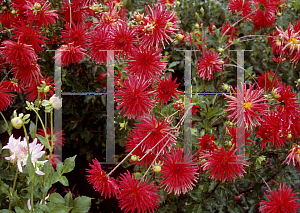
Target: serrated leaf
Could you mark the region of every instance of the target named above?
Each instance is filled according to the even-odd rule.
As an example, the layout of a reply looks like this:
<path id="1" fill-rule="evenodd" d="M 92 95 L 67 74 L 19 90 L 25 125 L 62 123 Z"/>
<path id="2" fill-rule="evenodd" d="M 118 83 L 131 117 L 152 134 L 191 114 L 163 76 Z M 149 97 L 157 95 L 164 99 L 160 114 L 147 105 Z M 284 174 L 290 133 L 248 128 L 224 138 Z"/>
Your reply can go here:
<path id="1" fill-rule="evenodd" d="M 82 197 L 77 197 L 74 201 L 74 208 L 72 209 L 72 213 L 85 213 L 89 211 L 91 204 L 91 198 L 84 196 L 80 196 Z"/>
<path id="2" fill-rule="evenodd" d="M 47 200 L 56 204 L 64 204 L 65 202 L 64 198 L 59 194 L 57 193 L 51 193 L 48 199 Z"/>
<path id="3" fill-rule="evenodd" d="M 75 156 L 67 158 L 66 160 L 65 158 L 64 165 L 62 171 L 62 173 L 67 173 L 72 171 L 75 167 L 75 162 L 76 154 Z"/>

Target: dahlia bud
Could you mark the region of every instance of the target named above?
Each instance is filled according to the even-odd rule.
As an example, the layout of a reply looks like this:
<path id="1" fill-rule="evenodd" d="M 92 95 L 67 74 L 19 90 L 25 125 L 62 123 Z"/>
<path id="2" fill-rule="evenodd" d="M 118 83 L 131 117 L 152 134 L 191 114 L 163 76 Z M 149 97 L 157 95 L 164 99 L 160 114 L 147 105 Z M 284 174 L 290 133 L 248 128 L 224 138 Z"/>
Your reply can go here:
<path id="1" fill-rule="evenodd" d="M 223 83 L 223 89 L 228 92 L 230 92 L 230 86 L 227 84 Z"/>
<path id="2" fill-rule="evenodd" d="M 289 133 L 287 136 L 288 139 L 291 139 L 292 137 L 293 136 Z"/>
<path id="3" fill-rule="evenodd" d="M 283 16 L 282 15 L 282 13 L 277 13 L 276 15 L 279 17 Z"/>
<path id="4" fill-rule="evenodd" d="M 297 83 L 300 84 L 300 79 L 299 80 L 298 78 Z"/>
<path id="5" fill-rule="evenodd" d="M 55 95 L 53 95 L 49 100 L 50 105 L 55 109 L 60 109 L 62 105 L 61 103 L 61 99 Z"/>
<path id="6" fill-rule="evenodd" d="M 139 22 L 143 19 L 144 15 L 145 14 L 140 14 L 139 12 L 135 12 L 134 15 L 134 20 L 137 22 Z"/>
<path id="7" fill-rule="evenodd" d="M 273 88 L 271 92 L 271 93 L 275 99 L 277 99 L 281 97 L 281 95 L 277 93 L 277 89 L 275 89 Z"/>
<path id="8" fill-rule="evenodd" d="M 161 166 L 157 165 L 155 165 L 154 167 L 153 165 L 153 170 L 155 173 L 159 173 L 161 170 Z"/>
<path id="9" fill-rule="evenodd" d="M 182 41 L 184 37 L 183 36 L 182 34 L 177 34 L 176 37 L 178 40 Z"/>
<path id="10" fill-rule="evenodd" d="M 184 106 L 183 102 L 180 100 L 178 102 L 177 100 L 174 104 L 173 102 L 173 107 L 177 110 L 182 110 Z"/>
<path id="11" fill-rule="evenodd" d="M 200 27 L 198 23 L 196 23 L 195 26 L 196 29 L 199 29 Z"/>
<path id="12" fill-rule="evenodd" d="M 219 53 L 221 53 L 225 50 L 223 48 L 219 47 L 218 50 Z"/>
<path id="13" fill-rule="evenodd" d="M 17 129 L 19 129 L 23 126 L 23 122 L 21 118 L 17 117 L 14 117 L 11 121 L 13 127 Z"/>
<path id="14" fill-rule="evenodd" d="M 134 155 L 132 155 L 131 158 L 132 161 L 134 162 L 138 160 L 138 156 Z"/>
<path id="15" fill-rule="evenodd" d="M 4 6 L 0 9 L 2 9 L 2 11 L 6 10 L 7 8 L 8 7 Z"/>
<path id="16" fill-rule="evenodd" d="M 213 23 L 212 28 L 214 31 L 216 28 L 216 27 Z"/>
<path id="17" fill-rule="evenodd" d="M 44 93 L 48 93 L 50 89 L 49 85 L 48 87 L 47 85 L 44 89 Z"/>
<path id="18" fill-rule="evenodd" d="M 11 13 L 13 15 L 15 15 L 17 13 L 16 10 L 12 10 Z"/>
<path id="19" fill-rule="evenodd" d="M 181 4 L 180 1 L 176 1 L 176 5 L 179 6 Z"/>
<path id="20" fill-rule="evenodd" d="M 34 7 L 36 10 L 40 10 L 41 9 L 41 5 L 37 2 L 35 2 Z"/>

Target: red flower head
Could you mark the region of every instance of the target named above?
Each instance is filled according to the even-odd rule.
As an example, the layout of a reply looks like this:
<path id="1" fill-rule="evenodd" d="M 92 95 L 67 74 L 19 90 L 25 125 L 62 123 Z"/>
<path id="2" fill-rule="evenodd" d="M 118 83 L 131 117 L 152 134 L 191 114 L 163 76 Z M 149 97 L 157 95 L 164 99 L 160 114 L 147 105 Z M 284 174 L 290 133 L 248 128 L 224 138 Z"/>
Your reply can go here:
<path id="1" fill-rule="evenodd" d="M 9 107 L 13 101 L 13 99 L 12 98 L 16 96 L 16 95 L 9 93 L 11 91 L 3 87 L 3 85 L 0 85 L 0 112 L 7 109 L 8 105 Z"/>
<path id="2" fill-rule="evenodd" d="M 233 88 L 231 88 L 235 96 L 228 95 L 224 95 L 229 99 L 228 103 L 228 109 L 225 111 L 231 111 L 232 113 L 227 117 L 232 118 L 233 118 L 233 121 L 237 121 L 239 127 L 240 126 L 245 124 L 246 129 L 251 128 L 253 127 L 251 126 L 258 126 L 260 123 L 261 119 L 261 115 L 265 113 L 266 112 L 266 108 L 268 105 L 268 103 L 263 103 L 268 100 L 263 96 L 263 90 L 254 89 L 254 85 L 251 86 L 249 82 L 249 89 L 245 88 L 247 87 L 246 82 L 243 87 L 244 93 L 244 95 L 242 95 L 242 90 L 241 92 L 239 87 L 238 87 L 236 92 Z M 244 97 L 239 97 L 242 96 Z M 240 100 L 237 99 L 239 98 Z"/>
<path id="3" fill-rule="evenodd" d="M 17 21 L 16 20 L 15 16 L 8 11 L 4 12 L 3 11 L 0 15 L 0 21 L 2 25 L 3 26 L 7 28 L 8 29 L 12 28 L 13 24 Z"/>
<path id="4" fill-rule="evenodd" d="M 19 42 L 15 42 L 11 40 L 6 40 L 2 42 L 2 47 L 0 47 L 0 53 L 2 57 L 6 59 L 6 62 L 10 64 L 15 66 L 19 66 L 24 65 L 22 66 L 30 65 L 32 62 L 37 60 L 37 56 L 33 48 L 29 45 Z"/>
<path id="5" fill-rule="evenodd" d="M 223 182 L 230 179 L 230 181 L 234 182 L 235 180 L 236 175 L 240 177 L 240 178 L 243 177 L 243 173 L 245 172 L 244 168 L 245 164 L 242 163 L 237 161 L 238 157 L 235 153 L 238 150 L 233 148 L 235 147 L 233 145 L 227 152 L 225 149 L 223 145 L 222 145 L 221 149 L 216 149 L 213 153 L 207 152 L 201 158 L 205 160 L 203 166 L 203 170 L 209 170 L 211 173 L 209 177 L 212 179 L 218 180 Z"/>
<path id="6" fill-rule="evenodd" d="M 291 186 L 287 188 L 286 188 L 284 182 L 283 185 L 280 182 L 279 190 L 274 189 L 274 192 L 268 190 L 266 191 L 270 193 L 270 195 L 265 194 L 269 201 L 267 200 L 263 200 L 260 204 L 259 211 L 263 213 L 286 213 L 284 212 L 294 213 L 298 212 L 299 208 L 299 199 L 297 196 L 297 192 L 293 191 L 291 188 Z"/>
<path id="7" fill-rule="evenodd" d="M 11 80 L 7 80 L 3 81 L 0 85 L 4 88 L 5 88 L 9 91 L 11 92 L 15 92 L 22 93 L 23 90 L 24 92 L 24 88 L 20 85 L 18 84 L 17 79 L 13 79 Z"/>
<path id="8" fill-rule="evenodd" d="M 265 0 L 253 0 L 253 4 L 254 4 L 256 10 L 252 17 L 252 22 L 254 23 L 255 27 L 256 31 L 257 30 L 264 27 L 270 27 L 274 25 L 276 18 L 275 13 L 277 8 L 273 1 Z"/>
<path id="9" fill-rule="evenodd" d="M 281 42 L 282 48 L 282 53 L 286 54 L 287 57 L 291 58 L 291 62 L 296 65 L 300 58 L 300 32 L 298 28 L 298 23 L 300 22 L 297 22 L 294 28 L 290 23 L 287 30 L 285 32 L 280 26 L 277 28 L 278 40 L 282 41 Z"/>
<path id="10" fill-rule="evenodd" d="M 83 23 L 88 15 L 88 6 L 90 6 L 86 3 L 89 1 L 83 0 L 72 0 L 71 3 L 71 21 L 77 23 Z M 64 17 L 63 20 L 64 20 L 69 23 L 70 23 L 70 6 L 68 2 L 70 1 L 66 0 L 65 0 L 63 5 L 61 15 L 65 16 Z"/>
<path id="11" fill-rule="evenodd" d="M 19 39 L 20 42 L 32 46 L 37 54 L 44 49 L 40 46 L 43 45 L 45 46 L 45 41 L 41 40 L 46 38 L 40 35 L 43 34 L 39 32 L 40 28 L 39 27 L 35 27 L 30 24 L 29 26 L 25 26 L 27 25 L 23 23 L 25 22 L 21 22 L 20 25 L 16 25 L 12 31 L 12 34 L 15 39 Z"/>
<path id="12" fill-rule="evenodd" d="M 203 151 L 209 150 L 209 152 L 211 152 L 215 150 L 216 149 L 218 149 L 218 147 L 215 143 L 215 137 L 213 133 L 211 137 L 210 136 L 206 134 L 200 138 L 196 138 L 201 142 L 197 143 L 196 144 L 196 145 L 200 145 L 202 147 L 196 152 Z"/>
<path id="13" fill-rule="evenodd" d="M 116 92 L 116 99 L 119 103 L 118 102 L 117 109 L 122 108 L 120 112 L 118 113 L 120 113 L 126 109 L 124 116 L 128 116 L 130 118 L 140 117 L 145 115 L 150 112 L 150 111 L 154 106 L 155 100 L 153 100 L 149 97 L 155 92 L 151 91 L 147 91 L 147 89 L 150 85 L 148 80 L 146 80 L 143 78 L 138 79 L 137 76 L 133 76 L 129 75 L 127 79 L 123 81 L 122 86 L 124 87 L 119 87 L 117 91 Z"/>
<path id="14" fill-rule="evenodd" d="M 160 80 L 162 79 L 158 78 L 158 83 L 157 87 L 155 91 L 156 95 L 154 96 L 157 97 L 157 101 L 161 101 L 161 107 L 165 102 L 167 106 L 169 100 L 173 97 L 177 98 L 179 101 L 179 99 L 176 93 L 183 93 L 179 91 L 178 92 L 177 87 L 181 84 L 176 84 L 177 77 L 173 82 L 172 79 L 172 72 L 169 77 L 168 79 L 165 73 L 165 80 Z"/>
<path id="15" fill-rule="evenodd" d="M 292 160 L 293 164 L 293 166 L 295 166 L 297 170 L 300 170 L 300 146 L 295 144 L 293 144 L 291 149 L 289 150 L 288 155 L 285 160 L 282 164 L 285 163 L 289 165 L 291 160 Z M 296 164 L 295 162 L 296 160 Z"/>
<path id="16" fill-rule="evenodd" d="M 241 144 L 237 143 L 237 138 L 243 138 L 242 134 L 239 133 L 241 132 L 237 132 L 237 127 L 230 127 L 227 123 L 228 135 L 230 135 L 232 138 L 231 143 L 237 146 L 239 151 L 240 149 L 240 145 Z M 245 138 L 245 141 L 241 143 L 245 143 L 245 145 L 252 145 L 250 144 L 255 142 L 250 139 L 247 138 L 251 135 L 251 132 L 247 132 L 245 129 L 244 136 L 245 134 L 244 140 Z M 238 140 L 239 142 L 239 139 Z"/>
<path id="17" fill-rule="evenodd" d="M 87 177 L 88 182 L 93 185 L 93 188 L 101 193 L 101 197 L 104 194 L 106 200 L 106 197 L 110 198 L 112 194 L 112 196 L 116 196 L 119 191 L 119 188 L 117 184 L 116 180 L 113 179 L 106 175 L 105 171 L 101 168 L 101 164 L 99 163 L 97 159 L 93 159 L 93 164 L 89 164 L 89 167 L 90 165 L 91 169 L 86 169 L 87 173 L 91 173 L 88 175 L 86 175 Z"/>
<path id="18" fill-rule="evenodd" d="M 126 213 L 130 211 L 139 213 L 148 212 L 154 212 L 157 208 L 159 204 L 161 196 L 158 194 L 159 190 L 159 186 L 154 186 L 154 181 L 149 184 L 147 181 L 137 180 L 134 174 L 131 175 L 128 170 L 125 175 L 121 174 L 119 184 L 120 189 L 120 193 L 116 196 L 119 201 L 119 205 L 122 210 Z"/>
<path id="19" fill-rule="evenodd" d="M 285 119 L 290 120 L 290 117 L 293 117 L 299 113 L 300 111 L 299 109 L 300 105 L 298 102 L 299 99 L 297 98 L 298 94 L 295 92 L 291 92 L 292 88 L 289 84 L 286 88 L 286 84 L 285 83 L 281 83 L 281 85 L 277 87 L 276 92 L 278 96 L 276 99 L 277 101 L 281 103 L 281 105 L 277 107 L 278 112 L 282 112 Z"/>
<path id="20" fill-rule="evenodd" d="M 137 36 L 137 33 L 135 29 L 123 22 L 118 25 L 111 28 L 110 31 L 110 35 L 107 40 L 107 45 L 109 49 L 116 50 L 123 50 L 118 52 L 119 55 L 129 54 L 133 51 L 134 47 L 134 44 L 138 41 L 135 37 Z"/>
<path id="21" fill-rule="evenodd" d="M 54 146 L 54 150 L 59 149 L 61 149 L 61 145 L 64 146 L 65 140 L 63 137 L 63 135 L 65 135 L 62 130 L 58 132 L 54 132 L 54 126 L 53 128 L 53 138 Z M 45 130 L 39 129 L 37 133 L 42 136 L 46 138 L 47 137 L 49 141 L 51 147 L 52 142 L 51 137 L 51 132 L 49 128 L 47 126 L 47 128 L 46 135 L 44 131 Z"/>
<path id="22" fill-rule="evenodd" d="M 48 93 L 44 93 L 42 92 L 39 94 L 41 98 L 41 100 L 47 99 L 54 95 L 54 85 L 55 85 L 53 81 L 53 77 L 52 76 L 46 77 L 46 76 L 43 78 L 39 80 L 41 81 L 38 82 L 34 81 L 33 84 L 26 88 L 25 89 L 26 97 L 28 101 L 33 102 L 38 98 L 38 88 L 36 87 L 40 87 L 43 81 L 45 82 L 48 87 L 49 85 L 49 91 Z M 45 96 L 46 94 L 46 98 Z"/>
<path id="23" fill-rule="evenodd" d="M 39 9 L 38 10 L 36 9 L 35 8 L 33 3 L 29 1 L 25 1 L 28 3 L 24 6 L 25 11 L 25 15 L 28 17 L 27 21 L 37 22 L 35 23 L 37 23 L 39 27 L 43 25 L 47 28 L 49 23 L 51 25 L 52 25 L 56 22 L 56 18 L 58 18 L 58 14 L 54 13 L 57 11 L 55 10 L 49 10 L 50 8 L 51 3 L 47 2 Z"/>
<path id="24" fill-rule="evenodd" d="M 227 7 L 231 12 L 233 11 L 236 13 L 234 14 L 241 12 L 241 16 L 247 20 L 250 19 L 250 15 L 252 11 L 252 1 L 246 0 L 230 0 Z"/>
<path id="25" fill-rule="evenodd" d="M 234 38 L 237 38 L 237 33 L 238 31 L 236 30 L 238 27 L 231 26 L 230 23 L 226 22 L 222 27 L 222 32 L 221 30 L 222 35 L 227 36 L 226 39 L 230 41 L 233 41 Z"/>
<path id="26" fill-rule="evenodd" d="M 170 194 L 173 190 L 175 195 L 185 194 L 188 190 L 192 190 L 195 185 L 194 182 L 197 182 L 197 174 L 198 166 L 192 163 L 192 157 L 189 153 L 183 156 L 183 148 L 177 147 L 177 150 L 173 149 L 170 150 L 170 154 L 166 153 L 162 159 L 163 160 L 163 164 L 161 168 L 161 172 L 163 175 L 159 177 L 162 181 L 161 186 Z"/>
<path id="27" fill-rule="evenodd" d="M 145 153 L 148 149 L 152 149 L 152 153 L 156 154 L 157 153 L 166 146 L 168 150 L 171 148 L 171 144 L 176 144 L 175 138 L 175 134 L 177 131 L 171 129 L 170 125 L 171 125 L 172 121 L 168 121 L 168 118 L 164 118 L 161 122 L 152 115 L 152 117 L 148 118 L 149 117 L 145 117 L 140 120 L 136 124 L 133 128 L 133 130 L 130 135 L 129 142 L 129 143 L 134 144 L 137 142 L 139 143 L 143 140 L 142 144 L 140 145 L 140 149 Z M 141 158 L 142 156 L 137 155 Z M 164 153 L 164 151 L 161 152 Z M 146 166 L 147 168 L 147 163 Z"/>
<path id="28" fill-rule="evenodd" d="M 270 113 L 263 115 L 264 122 L 262 122 L 260 128 L 259 126 L 259 131 L 254 132 L 263 139 L 262 143 L 262 147 L 261 150 L 263 149 L 266 143 L 267 141 L 269 147 L 270 141 L 278 150 L 282 145 L 284 146 L 287 142 L 291 140 L 287 138 L 287 137 L 289 130 L 288 126 L 289 126 L 288 122 L 284 119 L 282 118 L 283 114 L 276 111 L 270 111 Z"/>
<path id="29" fill-rule="evenodd" d="M 161 43 L 164 47 L 164 42 L 169 43 L 174 41 L 169 35 L 175 34 L 178 29 L 178 19 L 174 11 L 169 11 L 165 5 L 157 4 L 151 7 L 147 8 L 145 5 L 147 16 L 143 18 L 142 23 L 140 27 L 141 35 L 140 33 L 142 45 L 149 47 L 149 46 L 158 48 Z"/>
<path id="30" fill-rule="evenodd" d="M 203 60 L 200 56 L 199 59 L 199 61 L 197 67 L 198 72 L 197 73 L 198 77 L 203 79 L 212 80 L 213 78 L 213 73 L 215 72 L 220 72 L 218 71 L 222 70 L 222 64 L 224 63 L 222 59 L 218 59 L 219 55 L 219 53 L 215 53 L 214 51 L 210 52 L 211 51 L 206 51 L 203 55 Z"/>
<path id="31" fill-rule="evenodd" d="M 73 46 L 80 46 L 84 49 L 87 45 L 87 41 L 88 35 L 86 27 L 84 24 L 77 24 L 77 25 L 73 23 L 72 28 L 68 25 L 70 24 L 65 24 L 65 28 L 61 33 L 62 42 L 67 43 L 65 44 L 72 43 L 75 45 Z"/>
<path id="32" fill-rule="evenodd" d="M 272 88 L 276 87 L 279 82 L 279 77 L 277 76 L 276 75 L 274 79 L 274 75 L 276 74 L 271 71 L 267 71 L 266 73 L 262 72 L 261 71 L 259 76 L 257 76 L 257 81 L 260 88 L 266 90 L 264 91 L 268 91 L 270 87 Z M 272 87 L 271 87 L 271 83 L 272 83 Z M 273 83 L 271 82 L 273 81 Z"/>
<path id="33" fill-rule="evenodd" d="M 274 32 L 270 35 L 266 35 L 267 38 L 269 43 L 270 43 L 272 50 L 273 53 L 277 55 L 283 55 L 284 51 L 283 53 L 283 41 L 281 37 L 280 35 L 279 37 L 279 30 L 277 29 L 278 30 Z"/>
<path id="34" fill-rule="evenodd" d="M 15 67 L 11 70 L 14 74 L 14 78 L 18 79 L 20 83 L 23 87 L 26 87 L 31 85 L 35 82 L 36 83 L 41 81 L 42 76 L 40 71 L 40 67 L 37 63 L 36 61 L 28 65 L 21 65 L 17 67 Z"/>
<path id="35" fill-rule="evenodd" d="M 155 154 L 152 152 L 148 152 L 146 156 L 147 149 L 145 149 L 143 145 L 139 145 L 133 152 L 132 155 L 136 155 L 140 160 L 134 161 L 136 168 L 139 164 L 141 169 L 144 165 L 147 169 L 148 167 L 153 161 L 155 157 Z M 125 145 L 127 148 L 126 152 L 130 152 L 138 145 L 140 141 L 137 141 L 136 138 L 141 138 L 141 135 L 134 134 L 136 133 L 132 131 L 131 130 L 128 140 Z M 131 158 L 129 161 L 132 162 Z M 145 155 L 145 156 L 143 159 L 142 157 Z"/>
<path id="36" fill-rule="evenodd" d="M 78 46 L 74 46 L 74 44 L 72 43 L 70 43 L 66 45 L 62 45 L 61 48 L 58 49 L 59 51 L 54 57 L 56 61 L 57 64 L 61 64 L 63 66 L 68 66 L 72 63 L 78 63 L 82 60 L 83 60 L 86 54 L 85 55 L 85 51 L 82 47 Z"/>
<path id="37" fill-rule="evenodd" d="M 107 40 L 109 35 L 109 31 L 107 27 L 102 27 L 104 28 L 98 27 L 93 28 L 92 34 L 91 32 L 89 35 L 88 41 L 89 47 L 90 49 L 88 54 L 94 61 L 100 65 L 102 64 L 102 62 L 106 63 L 107 57 L 107 52 L 102 50 L 109 50 L 109 49 L 105 41 Z"/>
<path id="38" fill-rule="evenodd" d="M 133 49 L 135 50 L 129 55 L 128 55 L 127 61 L 126 59 L 124 63 L 127 64 L 128 73 L 144 77 L 147 79 L 151 79 L 158 78 L 158 74 L 162 74 L 162 70 L 163 72 L 167 63 L 168 62 L 161 62 L 160 60 L 165 57 L 160 55 L 161 51 L 162 50 L 157 50 L 154 48 L 141 48 L 141 50 L 137 49 Z"/>

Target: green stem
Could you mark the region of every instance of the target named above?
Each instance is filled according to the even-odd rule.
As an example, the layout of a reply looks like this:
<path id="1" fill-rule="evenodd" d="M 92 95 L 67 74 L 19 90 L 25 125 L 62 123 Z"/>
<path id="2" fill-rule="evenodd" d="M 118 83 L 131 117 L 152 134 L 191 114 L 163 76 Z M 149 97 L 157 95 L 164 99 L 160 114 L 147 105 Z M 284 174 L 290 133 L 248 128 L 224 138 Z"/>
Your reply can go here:
<path id="1" fill-rule="evenodd" d="M 54 140 L 53 125 L 53 110 L 51 110 L 50 115 L 50 120 L 51 136 L 51 147 L 49 151 L 50 151 L 49 156 L 48 162 L 49 162 L 48 164 L 46 173 L 48 177 L 48 175 L 50 166 L 52 161 L 51 162 L 52 156 L 52 155 L 54 144 Z M 47 192 L 45 192 L 44 191 L 43 196 L 42 202 L 44 205 L 45 199 Z M 46 135 L 46 130 L 45 133 Z M 48 141 L 48 136 L 47 139 Z"/>
<path id="2" fill-rule="evenodd" d="M 11 131 L 9 130 L 9 126 L 7 121 L 1 111 L 0 113 L 5 122 L 7 127 L 7 131 L 9 134 L 10 137 L 11 135 Z"/>
<path id="3" fill-rule="evenodd" d="M 34 176 L 35 174 L 31 158 L 31 154 L 29 146 L 29 142 L 28 138 L 27 131 L 24 124 L 23 123 L 23 128 L 25 136 L 26 141 L 27 143 L 28 155 L 28 159 L 29 165 L 26 165 L 30 167 L 29 168 L 30 181 L 32 181 L 32 185 L 31 198 L 30 202 L 31 204 L 31 208 L 30 212 L 32 212 L 33 208 L 33 187 L 34 177 L 32 180 L 31 176 L 33 175 Z"/>
<path id="4" fill-rule="evenodd" d="M 19 168 L 17 168 L 14 181 L 13 186 L 12 193 L 12 197 L 13 197 L 16 184 L 16 182 L 19 170 L 17 169 Z M 10 201 L 9 207 L 9 211 L 11 211 L 11 203 Z"/>

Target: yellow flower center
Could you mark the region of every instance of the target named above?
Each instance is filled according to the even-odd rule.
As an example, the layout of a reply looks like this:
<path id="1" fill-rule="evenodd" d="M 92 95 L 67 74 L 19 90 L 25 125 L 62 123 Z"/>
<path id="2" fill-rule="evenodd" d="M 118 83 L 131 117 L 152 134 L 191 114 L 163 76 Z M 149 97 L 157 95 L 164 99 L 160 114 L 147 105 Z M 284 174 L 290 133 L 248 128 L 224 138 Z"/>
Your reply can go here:
<path id="1" fill-rule="evenodd" d="M 296 38 L 292 38 L 291 40 L 293 43 L 294 44 L 298 44 L 298 40 Z"/>
<path id="2" fill-rule="evenodd" d="M 244 102 L 244 108 L 247 109 L 251 107 L 251 103 L 250 102 L 246 102 L 245 104 Z"/>
<path id="3" fill-rule="evenodd" d="M 296 153 L 299 154 L 300 154 L 300 149 L 297 149 Z"/>

